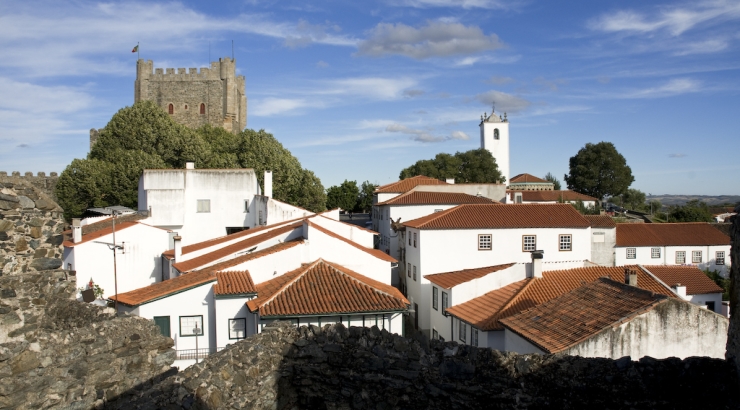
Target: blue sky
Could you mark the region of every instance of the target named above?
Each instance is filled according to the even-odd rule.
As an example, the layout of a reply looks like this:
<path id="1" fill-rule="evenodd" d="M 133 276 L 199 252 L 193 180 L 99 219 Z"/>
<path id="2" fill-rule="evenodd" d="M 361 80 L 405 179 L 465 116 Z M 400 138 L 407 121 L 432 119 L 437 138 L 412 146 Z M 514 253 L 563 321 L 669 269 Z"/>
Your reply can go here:
<path id="1" fill-rule="evenodd" d="M 740 1 L 597 1 L 403 0 L 371 2 L 324 2 L 307 5 L 305 1 L 157 2 L 26 1 L 4 0 L 0 6 L 0 171 L 62 171 L 73 159 L 87 156 L 89 128 L 102 128 L 118 109 L 132 104 L 136 57 L 130 50 L 140 42 L 141 58 L 153 60 L 155 67 L 205 67 L 212 60 L 231 55 L 232 39 L 239 73 L 247 77 L 248 127 L 270 131 L 329 187 L 346 179 L 383 184 L 397 180 L 400 169 L 441 152 L 451 153 L 479 148 L 479 119 L 495 100 L 497 113 L 506 111 L 511 123 L 511 175 L 526 172 L 543 177 L 549 171 L 561 179 L 568 170 L 568 159 L 588 142 L 611 141 L 626 158 L 636 179 L 632 187 L 654 194 L 740 194 L 740 163 L 737 152 L 740 133 Z"/>

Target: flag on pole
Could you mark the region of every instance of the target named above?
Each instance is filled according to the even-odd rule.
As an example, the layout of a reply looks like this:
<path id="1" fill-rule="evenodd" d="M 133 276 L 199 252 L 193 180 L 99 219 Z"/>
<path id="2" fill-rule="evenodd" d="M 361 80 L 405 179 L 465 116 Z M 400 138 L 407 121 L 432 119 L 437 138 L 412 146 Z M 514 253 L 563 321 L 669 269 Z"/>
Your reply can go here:
<path id="1" fill-rule="evenodd" d="M 136 46 L 132 49 L 132 53 L 138 52 L 139 46 L 138 44 L 137 46 Z"/>

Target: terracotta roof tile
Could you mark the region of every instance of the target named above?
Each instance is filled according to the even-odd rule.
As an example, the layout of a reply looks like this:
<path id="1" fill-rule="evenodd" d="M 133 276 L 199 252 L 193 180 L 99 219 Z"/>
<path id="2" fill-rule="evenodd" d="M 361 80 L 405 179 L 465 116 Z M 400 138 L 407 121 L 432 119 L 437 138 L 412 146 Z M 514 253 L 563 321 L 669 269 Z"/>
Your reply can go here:
<path id="1" fill-rule="evenodd" d="M 280 252 L 298 245 L 304 243 L 304 238 L 300 237 L 293 240 L 283 242 L 261 250 L 236 257 L 207 267 L 199 270 L 205 270 L 213 272 L 218 272 L 223 271 L 229 268 L 261 257 Z"/>
<path id="2" fill-rule="evenodd" d="M 662 223 L 628 224 L 617 224 L 616 233 L 616 247 L 659 246 L 680 246 L 703 245 L 730 245 L 730 238 L 707 223 L 699 222 L 697 223 Z"/>
<path id="3" fill-rule="evenodd" d="M 448 312 L 482 330 L 502 330 L 499 320 L 513 315 L 538 305 L 579 287 L 583 284 L 591 282 L 601 277 L 606 277 L 618 281 L 624 281 L 624 269 L 628 268 L 637 272 L 638 287 L 649 291 L 668 296 L 676 296 L 673 292 L 648 273 L 636 266 L 616 267 L 593 266 L 589 267 L 561 270 L 545 271 L 542 278 L 526 279 L 493 291 L 464 303 L 447 308 Z M 501 300 L 508 300 L 504 305 Z"/>
<path id="4" fill-rule="evenodd" d="M 225 257 L 256 246 L 265 241 L 284 234 L 302 226 L 302 222 L 298 222 L 293 224 L 281 227 L 224 247 L 189 260 L 177 263 L 173 265 L 179 272 L 187 272 L 198 268 L 219 260 Z"/>
<path id="5" fill-rule="evenodd" d="M 124 293 L 118 294 L 118 302 L 130 306 L 137 306 L 143 304 L 211 282 L 216 280 L 216 275 L 211 272 L 194 272 L 181 275 L 177 277 Z M 109 300 L 116 300 L 116 296 L 111 296 Z"/>
<path id="6" fill-rule="evenodd" d="M 463 204 L 484 204 L 499 203 L 488 198 L 471 195 L 463 193 L 415 191 L 410 191 L 384 202 L 375 205 L 422 205 L 426 204 L 435 205 L 445 205 L 452 204 L 456 205 Z"/>
<path id="7" fill-rule="evenodd" d="M 367 248 L 353 241 L 347 239 L 342 236 L 335 233 L 317 224 L 307 221 L 307 222 L 310 227 L 318 230 L 325 234 L 340 240 L 362 251 L 372 255 L 379 259 L 387 261 L 393 263 L 397 262 L 397 260 L 380 250 Z"/>
<path id="8" fill-rule="evenodd" d="M 75 243 L 70 240 L 65 240 L 62 244 L 66 247 L 72 247 L 80 245 L 100 238 L 112 234 L 113 229 L 109 220 L 108 222 L 108 226 L 94 231 L 88 234 L 82 236 L 82 238 L 80 242 Z M 115 228 L 117 232 L 136 225 L 139 223 L 137 222 L 124 222 L 120 223 L 116 222 L 116 228 Z"/>
<path id="9" fill-rule="evenodd" d="M 648 311 L 667 300 L 667 296 L 658 294 L 604 278 L 599 278 L 551 300 L 518 314 L 501 320 L 502 325 L 518 334 L 548 353 L 556 353 L 569 348 L 597 334 L 605 329 L 628 321 L 634 317 Z"/>
<path id="10" fill-rule="evenodd" d="M 218 296 L 255 294 L 258 292 L 248 271 L 231 271 L 229 272 L 216 272 L 217 283 L 214 287 L 214 295 Z"/>
<path id="11" fill-rule="evenodd" d="M 248 302 L 247 305 L 252 312 L 259 311 L 261 317 L 336 314 L 347 314 L 367 312 L 406 311 L 409 302 L 396 288 L 371 279 L 341 266 L 319 259 L 319 260 L 266 282 L 257 285 L 258 297 Z"/>
<path id="12" fill-rule="evenodd" d="M 566 190 L 529 191 L 510 190 L 510 192 L 522 193 L 522 201 L 535 202 L 556 202 L 560 200 L 565 201 L 597 201 L 597 199 L 574 191 Z"/>
<path id="13" fill-rule="evenodd" d="M 399 181 L 381 186 L 376 189 L 373 193 L 402 193 L 407 192 L 419 185 L 448 185 L 447 182 L 421 175 Z"/>
<path id="14" fill-rule="evenodd" d="M 591 227 L 602 228 L 615 228 L 616 224 L 612 218 L 608 215 L 584 215 L 584 218 L 590 222 Z"/>
<path id="15" fill-rule="evenodd" d="M 565 227 L 586 228 L 590 226 L 589 222 L 570 204 L 514 204 L 503 206 L 495 204 L 466 204 L 404 223 L 405 226 L 420 229 L 495 229 L 518 228 L 544 228 Z"/>
<path id="16" fill-rule="evenodd" d="M 460 284 L 468 282 L 474 279 L 483 277 L 491 273 L 506 269 L 514 265 L 514 263 L 506 264 L 479 268 L 462 270 L 426 275 L 424 277 L 433 283 L 444 288 L 449 289 Z"/>
<path id="17" fill-rule="evenodd" d="M 671 287 L 679 283 L 686 287 L 686 291 L 687 295 L 691 295 L 715 293 L 722 293 L 725 291 L 719 286 L 702 271 L 695 266 L 690 266 L 663 265 L 659 266 L 646 266 L 644 267 L 667 285 Z"/>
<path id="18" fill-rule="evenodd" d="M 551 182 L 526 173 L 522 173 L 524 174 L 519 174 L 515 176 L 510 179 L 509 183 L 551 183 Z"/>

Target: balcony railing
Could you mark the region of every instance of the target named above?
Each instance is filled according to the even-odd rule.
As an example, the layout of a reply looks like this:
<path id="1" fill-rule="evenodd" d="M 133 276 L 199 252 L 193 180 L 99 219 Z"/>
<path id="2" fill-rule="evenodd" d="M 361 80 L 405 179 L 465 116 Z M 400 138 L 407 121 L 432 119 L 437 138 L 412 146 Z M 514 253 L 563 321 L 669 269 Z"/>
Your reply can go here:
<path id="1" fill-rule="evenodd" d="M 210 353 L 210 348 L 201 348 L 199 349 L 191 349 L 177 350 L 177 355 L 176 360 L 188 360 L 201 359 L 207 357 Z"/>

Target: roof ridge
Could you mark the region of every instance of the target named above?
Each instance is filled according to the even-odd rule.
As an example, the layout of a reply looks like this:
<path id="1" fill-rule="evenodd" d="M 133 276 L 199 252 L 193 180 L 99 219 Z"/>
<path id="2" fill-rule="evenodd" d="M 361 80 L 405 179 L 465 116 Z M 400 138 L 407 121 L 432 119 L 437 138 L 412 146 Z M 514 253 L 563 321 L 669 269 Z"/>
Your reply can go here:
<path id="1" fill-rule="evenodd" d="M 397 298 L 397 296 L 393 295 L 366 282 L 357 278 L 350 274 L 338 268 L 337 265 L 341 267 L 350 270 L 342 265 L 340 265 L 321 259 L 325 264 L 329 266 L 336 271 L 360 284 L 364 286 L 368 287 L 377 292 L 393 298 Z M 368 279 L 375 281 L 374 279 L 366 277 L 360 273 L 351 271 Z"/>
<path id="2" fill-rule="evenodd" d="M 324 260 L 320 258 L 315 261 L 307 266 L 302 266 L 296 270 L 303 270 L 293 278 L 289 280 L 282 286 L 277 290 L 267 299 L 258 306 L 261 308 L 272 302 L 277 296 L 285 291 L 294 284 L 301 278 L 311 269 L 316 266 L 319 262 Z"/>

